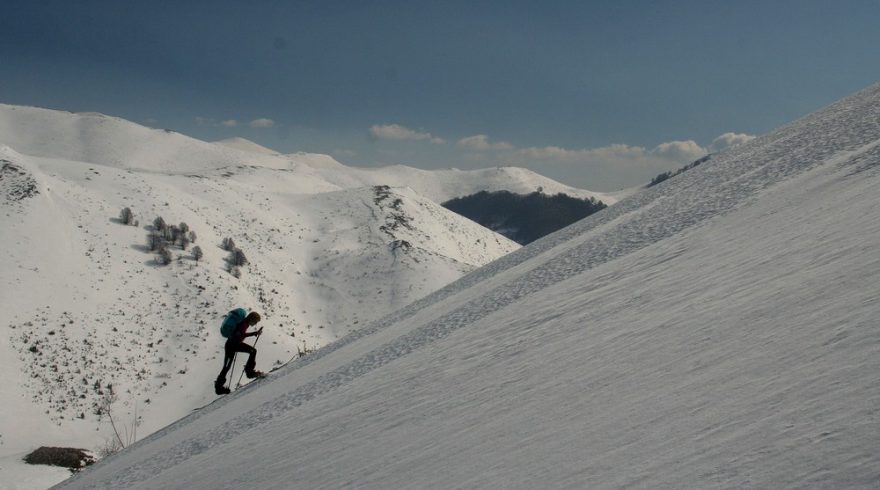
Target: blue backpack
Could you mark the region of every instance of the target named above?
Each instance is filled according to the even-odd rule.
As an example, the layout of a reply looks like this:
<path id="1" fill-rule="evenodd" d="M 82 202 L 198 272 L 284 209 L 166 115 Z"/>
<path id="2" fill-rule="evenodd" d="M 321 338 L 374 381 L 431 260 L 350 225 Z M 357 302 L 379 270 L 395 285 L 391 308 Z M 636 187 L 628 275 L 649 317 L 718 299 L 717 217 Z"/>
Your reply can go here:
<path id="1" fill-rule="evenodd" d="M 225 317 L 220 329 L 221 335 L 225 338 L 229 338 L 236 328 L 247 316 L 247 311 L 242 308 L 237 308 L 230 311 Z"/>

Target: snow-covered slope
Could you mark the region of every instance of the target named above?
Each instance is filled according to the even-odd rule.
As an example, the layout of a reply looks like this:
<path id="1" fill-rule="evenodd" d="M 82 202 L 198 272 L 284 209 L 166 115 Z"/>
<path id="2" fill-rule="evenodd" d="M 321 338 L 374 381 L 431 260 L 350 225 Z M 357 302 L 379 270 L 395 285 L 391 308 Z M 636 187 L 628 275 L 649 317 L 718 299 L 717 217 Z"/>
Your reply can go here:
<path id="1" fill-rule="evenodd" d="M 725 152 L 707 163 L 523 248 L 281 370 L 264 382 L 213 403 L 64 483 L 63 488 L 622 488 L 872 488 L 880 481 L 879 425 L 880 303 L 880 203 L 876 192 L 880 182 L 880 85 L 874 86 L 774 132 Z"/>
<path id="2" fill-rule="evenodd" d="M 269 155 L 278 155 L 278 152 L 241 137 L 233 137 L 214 142 L 217 144 L 237 149 L 243 151 Z"/>
<path id="3" fill-rule="evenodd" d="M 348 187 L 327 180 L 320 171 L 333 166 L 337 175 L 350 171 L 324 155 L 270 155 L 240 141 L 213 144 L 97 114 L 76 114 L 0 104 L 0 227 L 3 231 L 0 276 L 0 307 L 6 319 L 0 339 L 2 410 L 0 414 L 0 481 L 11 481 L 8 471 L 28 452 L 41 445 L 95 448 L 111 437 L 104 399 L 112 389 L 117 398 L 111 407 L 117 419 L 132 425 L 137 412 L 139 438 L 215 398 L 211 384 L 220 368 L 222 341 L 216 328 L 225 312 L 236 305 L 253 308 L 263 313 L 265 332 L 259 346 L 258 368 L 267 369 L 326 344 L 453 281 L 466 273 L 520 247 L 515 243 L 449 211 L 410 188 L 385 185 L 379 177 L 368 181 L 352 179 Z M 172 264 L 162 266 L 146 244 L 156 216 L 170 224 L 187 223 L 205 256 L 196 262 L 191 247 L 171 246 Z M 225 238 L 232 238 L 250 260 L 239 279 L 227 272 L 227 252 L 219 247 Z M 118 217 L 126 206 L 135 213 L 138 226 L 126 226 Z M 34 485 L 46 486 L 38 473 Z"/>

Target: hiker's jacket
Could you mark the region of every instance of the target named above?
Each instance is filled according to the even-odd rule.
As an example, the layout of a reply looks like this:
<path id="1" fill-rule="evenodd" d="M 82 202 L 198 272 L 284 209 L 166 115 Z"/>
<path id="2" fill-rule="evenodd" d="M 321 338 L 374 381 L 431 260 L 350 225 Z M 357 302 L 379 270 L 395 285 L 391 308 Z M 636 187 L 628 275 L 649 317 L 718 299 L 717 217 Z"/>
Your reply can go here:
<path id="1" fill-rule="evenodd" d="M 236 326 L 229 338 L 232 342 L 243 342 L 246 337 L 248 336 L 247 331 L 250 325 L 246 317 Z"/>

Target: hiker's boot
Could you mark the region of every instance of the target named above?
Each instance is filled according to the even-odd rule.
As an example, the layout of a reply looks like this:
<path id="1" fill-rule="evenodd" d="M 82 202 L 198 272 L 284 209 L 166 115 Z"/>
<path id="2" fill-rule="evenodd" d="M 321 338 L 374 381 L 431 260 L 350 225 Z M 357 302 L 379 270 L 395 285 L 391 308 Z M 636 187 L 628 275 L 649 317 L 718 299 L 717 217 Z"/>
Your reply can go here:
<path id="1" fill-rule="evenodd" d="M 229 388 L 225 387 L 225 380 L 217 379 L 214 384 L 216 394 L 219 395 L 229 394 L 231 391 Z"/>

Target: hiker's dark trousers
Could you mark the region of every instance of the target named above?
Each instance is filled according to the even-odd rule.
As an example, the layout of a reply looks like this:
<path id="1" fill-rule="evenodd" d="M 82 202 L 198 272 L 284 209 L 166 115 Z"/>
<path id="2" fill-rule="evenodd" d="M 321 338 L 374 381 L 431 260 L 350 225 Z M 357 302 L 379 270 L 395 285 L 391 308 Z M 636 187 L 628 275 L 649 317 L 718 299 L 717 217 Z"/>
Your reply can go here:
<path id="1" fill-rule="evenodd" d="M 232 366 L 236 352 L 242 352 L 250 355 L 244 367 L 245 373 L 252 373 L 255 367 L 256 349 L 242 341 L 238 341 L 233 339 L 228 339 L 225 345 L 225 354 L 223 367 L 218 377 L 221 384 L 225 383 L 227 373 Z"/>

